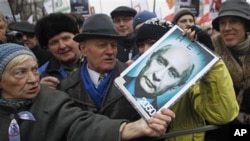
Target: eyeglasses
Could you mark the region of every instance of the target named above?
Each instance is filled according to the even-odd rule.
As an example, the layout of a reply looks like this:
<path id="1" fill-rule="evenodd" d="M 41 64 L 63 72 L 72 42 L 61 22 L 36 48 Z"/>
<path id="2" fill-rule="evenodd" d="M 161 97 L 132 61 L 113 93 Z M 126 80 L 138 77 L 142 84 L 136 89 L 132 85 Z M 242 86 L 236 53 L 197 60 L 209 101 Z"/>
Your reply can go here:
<path id="1" fill-rule="evenodd" d="M 26 38 L 32 38 L 36 35 L 33 33 L 25 32 L 21 33 L 26 36 L 28 37 Z"/>
<path id="2" fill-rule="evenodd" d="M 118 23 L 122 21 L 124 22 L 128 22 L 134 19 L 133 18 L 133 17 L 122 16 L 120 17 L 114 17 L 113 20 L 114 23 Z"/>

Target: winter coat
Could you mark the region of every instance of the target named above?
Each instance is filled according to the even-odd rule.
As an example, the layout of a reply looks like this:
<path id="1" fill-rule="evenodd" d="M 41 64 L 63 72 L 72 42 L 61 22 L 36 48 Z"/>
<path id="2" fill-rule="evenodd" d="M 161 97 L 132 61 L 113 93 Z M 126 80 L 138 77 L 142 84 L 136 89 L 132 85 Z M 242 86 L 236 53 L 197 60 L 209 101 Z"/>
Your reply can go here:
<path id="1" fill-rule="evenodd" d="M 63 80 L 60 84 L 58 89 L 64 91 L 70 95 L 70 96 L 76 103 L 81 109 L 108 116 L 109 117 L 113 119 L 127 119 L 133 121 L 134 121 L 140 118 L 140 116 L 133 107 L 127 100 L 123 95 L 119 89 L 114 85 L 114 80 L 127 66 L 123 63 L 122 63 L 118 61 L 117 62 L 115 66 L 115 71 L 109 82 L 105 92 L 102 104 L 100 108 L 95 104 L 90 96 L 83 86 L 83 81 L 81 80 L 82 76 L 81 77 L 80 69 L 74 73 L 69 77 Z"/>
<path id="2" fill-rule="evenodd" d="M 69 97 L 68 95 L 63 92 L 55 90 L 50 89 L 46 86 L 42 86 L 40 92 L 34 101 L 32 105 L 27 110 L 32 113 L 36 120 L 37 121 L 20 120 L 22 119 L 15 118 L 20 126 L 21 141 L 93 141 L 112 141 L 119 140 L 119 130 L 122 120 L 118 120 L 112 121 L 106 117 L 99 115 L 95 115 L 89 112 L 83 111 L 79 108 L 75 106 L 73 101 Z M 8 136 L 8 130 L 11 120 L 15 117 L 17 117 L 17 113 L 21 111 L 17 111 L 11 107 L 0 105 L 0 141 L 9 141 Z M 102 130 L 107 129 L 109 130 Z"/>
<path id="3" fill-rule="evenodd" d="M 232 121 L 238 115 L 239 109 L 233 87 L 232 81 L 228 71 L 223 61 L 221 59 L 199 82 L 195 84 L 193 88 L 178 101 L 172 108 L 176 115 L 176 118 L 170 123 L 169 132 L 197 128 L 206 125 L 206 120 L 211 124 L 220 125 L 225 124 Z M 204 141 L 204 137 L 205 133 L 201 132 L 202 133 L 196 133 L 173 137 L 165 140 L 167 141 Z"/>

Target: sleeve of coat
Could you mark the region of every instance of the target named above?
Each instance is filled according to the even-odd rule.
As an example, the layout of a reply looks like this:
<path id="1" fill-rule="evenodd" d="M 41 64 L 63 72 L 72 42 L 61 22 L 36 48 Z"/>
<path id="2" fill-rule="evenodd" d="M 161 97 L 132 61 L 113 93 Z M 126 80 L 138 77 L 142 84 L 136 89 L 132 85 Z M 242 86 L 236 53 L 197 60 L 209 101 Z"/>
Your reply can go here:
<path id="1" fill-rule="evenodd" d="M 199 95 L 201 96 L 196 97 L 194 104 L 195 109 L 199 115 L 212 124 L 224 124 L 229 122 L 236 118 L 239 112 L 239 108 L 233 86 L 233 83 L 229 73 L 223 61 L 219 60 L 213 67 L 201 80 L 198 86 L 199 87 L 194 88 L 193 91 L 197 95 L 195 96 Z"/>
<path id="2" fill-rule="evenodd" d="M 47 89 L 43 96 L 44 100 L 41 100 L 39 103 L 43 110 L 43 114 L 37 118 L 41 121 L 45 138 L 46 141 L 64 140 L 71 141 L 91 141 L 89 140 L 97 141 L 101 140 L 114 141 L 119 141 L 120 137 L 119 138 L 120 133 L 119 131 L 121 123 L 125 120 L 112 120 L 102 115 L 94 114 L 90 112 L 84 111 L 77 107 L 75 107 L 74 102 L 70 99 L 66 93 L 61 92 L 57 91 L 57 92 Z"/>

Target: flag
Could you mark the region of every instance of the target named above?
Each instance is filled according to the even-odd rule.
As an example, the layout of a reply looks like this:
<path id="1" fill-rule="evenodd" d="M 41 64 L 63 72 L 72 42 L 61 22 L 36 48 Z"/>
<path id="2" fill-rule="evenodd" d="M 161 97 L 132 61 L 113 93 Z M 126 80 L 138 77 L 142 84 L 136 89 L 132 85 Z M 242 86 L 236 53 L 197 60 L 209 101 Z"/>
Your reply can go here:
<path id="1" fill-rule="evenodd" d="M 172 13 L 170 14 L 166 16 L 165 16 L 164 20 L 168 21 L 172 21 L 174 14 L 175 13 Z"/>
<path id="2" fill-rule="evenodd" d="M 210 0 L 205 0 L 204 2 L 205 6 L 206 4 L 210 4 Z"/>
<path id="3" fill-rule="evenodd" d="M 213 19 L 210 18 L 210 14 L 208 13 L 205 14 L 200 18 L 199 23 L 201 24 L 209 21 Z"/>

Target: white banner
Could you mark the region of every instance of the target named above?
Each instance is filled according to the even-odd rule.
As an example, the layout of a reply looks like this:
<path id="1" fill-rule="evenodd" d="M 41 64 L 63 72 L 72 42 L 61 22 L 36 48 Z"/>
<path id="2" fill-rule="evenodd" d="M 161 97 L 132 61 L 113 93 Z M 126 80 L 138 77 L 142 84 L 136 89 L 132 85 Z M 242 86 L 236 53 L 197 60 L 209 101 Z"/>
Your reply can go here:
<path id="1" fill-rule="evenodd" d="M 132 8 L 133 8 L 138 12 L 140 12 L 144 10 L 150 11 L 149 8 L 147 0 L 131 0 L 132 4 Z"/>

